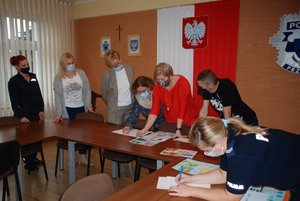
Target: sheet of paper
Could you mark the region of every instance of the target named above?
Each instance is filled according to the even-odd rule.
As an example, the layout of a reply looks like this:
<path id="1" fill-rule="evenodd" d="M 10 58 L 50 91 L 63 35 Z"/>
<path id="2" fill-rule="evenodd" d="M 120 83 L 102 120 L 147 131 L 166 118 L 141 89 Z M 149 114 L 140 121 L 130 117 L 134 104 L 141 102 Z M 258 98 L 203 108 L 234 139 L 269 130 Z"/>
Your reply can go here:
<path id="1" fill-rule="evenodd" d="M 167 148 L 163 150 L 160 154 L 165 155 L 176 156 L 180 157 L 193 158 L 197 153 L 197 151 L 183 149 L 171 148 Z"/>
<path id="2" fill-rule="evenodd" d="M 136 134 L 138 130 L 136 129 L 131 129 L 129 133 L 128 134 L 124 134 L 122 131 L 122 129 L 118 129 L 120 130 L 111 131 L 114 133 L 128 136 L 135 137 L 136 137 Z"/>
<path id="3" fill-rule="evenodd" d="M 143 135 L 145 136 L 138 137 L 129 141 L 130 142 L 134 144 L 144 145 L 148 146 L 152 146 L 157 144 L 161 142 L 163 142 L 173 137 L 174 135 L 174 133 L 158 131 L 159 132 L 153 132 L 149 134 Z"/>
<path id="4" fill-rule="evenodd" d="M 179 138 L 175 138 L 174 141 L 177 141 L 186 143 L 190 143 L 189 138 L 185 138 L 181 137 Z"/>
<path id="5" fill-rule="evenodd" d="M 250 191 L 248 190 L 241 200 L 242 201 L 267 201 L 268 199 L 268 194 L 267 194 L 260 192 Z"/>
<path id="6" fill-rule="evenodd" d="M 180 171 L 181 165 L 183 168 L 183 173 L 188 174 L 194 175 L 204 173 L 210 171 L 219 167 L 220 166 L 209 163 L 202 162 L 191 159 L 185 159 L 176 165 L 171 168 Z"/>
<path id="7" fill-rule="evenodd" d="M 176 177 L 168 176 L 166 177 L 159 177 L 158 180 L 157 185 L 157 189 L 160 189 L 167 190 L 172 186 L 177 186 L 177 184 L 175 178 Z M 186 185 L 190 186 L 195 187 L 210 188 L 210 184 L 193 184 L 189 183 Z"/>

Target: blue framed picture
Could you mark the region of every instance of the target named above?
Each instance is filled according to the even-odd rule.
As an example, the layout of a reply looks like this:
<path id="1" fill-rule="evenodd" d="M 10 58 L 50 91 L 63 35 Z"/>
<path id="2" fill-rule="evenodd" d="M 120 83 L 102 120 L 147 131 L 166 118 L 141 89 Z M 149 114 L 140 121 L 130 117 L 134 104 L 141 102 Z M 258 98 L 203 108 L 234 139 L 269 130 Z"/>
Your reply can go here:
<path id="1" fill-rule="evenodd" d="M 104 57 L 105 53 L 109 50 L 111 49 L 111 37 L 101 37 L 100 44 L 100 56 L 103 57 Z"/>
<path id="2" fill-rule="evenodd" d="M 141 54 L 141 49 L 140 34 L 136 34 L 134 35 L 128 35 L 128 56 L 140 56 Z"/>

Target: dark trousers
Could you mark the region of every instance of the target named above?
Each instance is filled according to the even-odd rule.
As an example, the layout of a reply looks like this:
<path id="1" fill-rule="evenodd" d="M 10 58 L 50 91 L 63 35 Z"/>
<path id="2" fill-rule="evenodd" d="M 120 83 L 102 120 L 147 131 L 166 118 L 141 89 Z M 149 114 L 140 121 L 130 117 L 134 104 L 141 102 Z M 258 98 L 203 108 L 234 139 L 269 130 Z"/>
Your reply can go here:
<path id="1" fill-rule="evenodd" d="M 296 187 L 295 189 L 291 190 L 291 196 L 290 201 L 300 201 L 300 186 Z"/>
<path id="2" fill-rule="evenodd" d="M 66 107 L 66 109 L 70 120 L 71 119 L 75 119 L 76 115 L 79 113 L 85 112 L 85 110 L 84 106 L 76 108 L 72 108 Z M 81 154 L 87 154 L 87 149 L 80 149 L 79 152 Z M 80 144 L 80 145 L 85 146 L 85 145 Z"/>

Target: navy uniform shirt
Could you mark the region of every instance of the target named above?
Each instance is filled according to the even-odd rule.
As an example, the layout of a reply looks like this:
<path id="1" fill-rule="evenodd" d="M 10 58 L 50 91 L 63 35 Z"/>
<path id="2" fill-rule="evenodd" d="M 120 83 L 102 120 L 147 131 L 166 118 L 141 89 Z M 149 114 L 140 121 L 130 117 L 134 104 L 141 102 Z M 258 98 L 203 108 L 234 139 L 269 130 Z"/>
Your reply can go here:
<path id="1" fill-rule="evenodd" d="M 39 112 L 45 111 L 44 110 L 44 104 L 39 85 L 35 74 L 29 72 L 30 80 L 28 83 L 23 77 L 23 76 L 18 73 L 8 81 L 8 88 L 11 102 L 12 108 L 14 112 L 14 116 L 18 117 L 20 119 L 24 117 L 27 117 L 30 121 L 39 120 Z"/>
<path id="2" fill-rule="evenodd" d="M 227 143 L 227 149 L 225 154 L 221 156 L 221 169 L 227 172 L 227 178 L 226 187 L 228 191 L 234 194 L 244 194 L 250 185 L 255 186 L 270 186 L 278 189 L 285 190 L 292 189 L 300 185 L 300 135 L 293 134 L 282 130 L 274 129 L 267 129 L 267 135 L 253 134 L 235 136 L 232 134 L 229 135 Z"/>

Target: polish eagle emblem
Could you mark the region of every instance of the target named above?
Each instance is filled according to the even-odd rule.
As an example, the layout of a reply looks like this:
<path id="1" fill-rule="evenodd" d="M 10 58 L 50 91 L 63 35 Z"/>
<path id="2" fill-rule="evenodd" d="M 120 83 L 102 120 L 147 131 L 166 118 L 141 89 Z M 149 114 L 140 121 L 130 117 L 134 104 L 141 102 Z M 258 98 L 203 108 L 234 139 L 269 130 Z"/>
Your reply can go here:
<path id="1" fill-rule="evenodd" d="M 202 21 L 199 23 L 197 23 L 197 20 L 194 20 L 192 24 L 188 23 L 185 25 L 184 30 L 184 34 L 186 39 L 187 39 L 186 43 L 192 46 L 197 46 L 203 42 L 202 38 L 205 36 L 206 30 L 206 25 Z"/>

